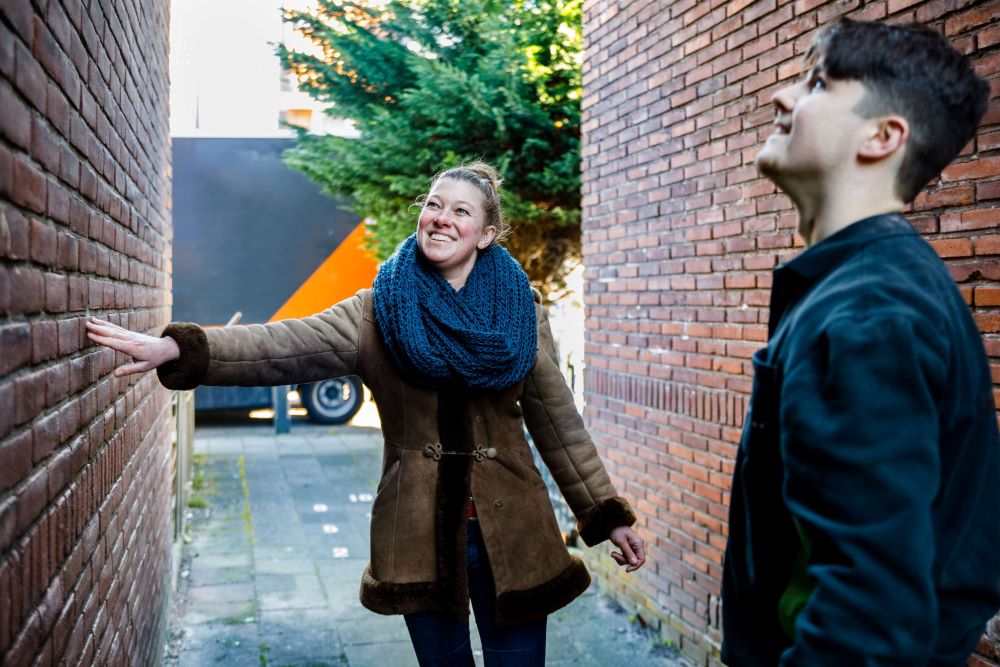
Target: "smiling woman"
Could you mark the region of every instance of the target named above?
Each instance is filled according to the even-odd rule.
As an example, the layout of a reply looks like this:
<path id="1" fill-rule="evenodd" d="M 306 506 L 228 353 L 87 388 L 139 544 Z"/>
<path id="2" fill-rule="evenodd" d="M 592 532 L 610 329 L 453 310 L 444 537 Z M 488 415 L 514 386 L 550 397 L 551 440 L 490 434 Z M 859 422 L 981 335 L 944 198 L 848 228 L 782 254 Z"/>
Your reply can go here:
<path id="1" fill-rule="evenodd" d="M 582 562 L 568 553 L 524 434 L 525 426 L 576 517 L 581 538 L 590 546 L 610 539 L 620 550 L 610 555 L 630 573 L 645 562 L 645 542 L 631 527 L 636 517 L 610 480 L 559 369 L 547 314 L 522 268 L 499 243 L 509 233 L 500 207 L 499 178 L 491 166 L 477 162 L 440 172 L 422 202 L 416 230 L 381 267 L 372 286 L 312 317 L 205 330 L 193 324 L 172 323 L 159 338 L 132 332 L 97 319 L 87 323 L 90 339 L 132 356 L 133 361 L 115 370 L 118 376 L 155 369 L 166 388 L 185 389 L 200 385 L 263 385 L 298 384 L 357 374 L 370 389 L 380 412 L 384 438 L 383 473 L 371 511 L 371 562 L 362 580 L 361 601 L 369 609 L 382 614 L 404 614 L 420 665 L 473 664 L 468 623 L 470 599 L 482 637 L 486 664 L 544 665 L 546 617 L 586 590 L 591 578 Z"/>
<path id="2" fill-rule="evenodd" d="M 418 220 L 417 239 L 422 254 L 451 285 L 456 290 L 460 290 L 464 285 L 468 275 L 476 261 L 478 251 L 488 248 L 497 237 L 502 220 L 488 220 L 486 198 L 474 182 L 449 177 L 446 171 L 435 183 L 427 197 Z M 498 184 L 490 180 L 488 190 L 495 190 Z M 488 179 L 490 174 L 486 172 L 479 178 Z"/>

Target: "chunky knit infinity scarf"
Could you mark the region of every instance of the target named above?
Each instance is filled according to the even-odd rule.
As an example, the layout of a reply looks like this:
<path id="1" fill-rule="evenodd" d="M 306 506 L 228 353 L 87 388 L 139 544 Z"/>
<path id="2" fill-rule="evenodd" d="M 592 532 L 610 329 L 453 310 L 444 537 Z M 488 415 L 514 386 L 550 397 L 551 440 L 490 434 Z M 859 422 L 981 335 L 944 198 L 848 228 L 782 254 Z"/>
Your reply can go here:
<path id="1" fill-rule="evenodd" d="M 416 236 L 412 234 L 380 268 L 372 287 L 375 317 L 381 336 L 397 366 L 408 379 L 419 386 L 439 387 L 457 382 L 475 388 L 498 389 L 510 386 L 524 379 L 534 363 L 537 345 L 537 327 L 534 299 L 526 274 L 505 248 L 496 245 L 481 251 L 464 287 L 457 292 L 423 257 L 417 245 Z"/>

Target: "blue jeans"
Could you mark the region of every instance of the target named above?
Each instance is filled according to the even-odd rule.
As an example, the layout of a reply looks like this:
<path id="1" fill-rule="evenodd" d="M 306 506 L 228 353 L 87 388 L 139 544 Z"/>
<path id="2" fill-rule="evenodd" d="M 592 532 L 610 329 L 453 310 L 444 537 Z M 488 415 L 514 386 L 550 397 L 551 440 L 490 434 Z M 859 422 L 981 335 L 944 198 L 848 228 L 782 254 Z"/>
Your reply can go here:
<path id="1" fill-rule="evenodd" d="M 514 626 L 496 627 L 494 621 L 495 589 L 478 522 L 469 520 L 467 559 L 470 598 L 482 642 L 486 667 L 543 667 L 545 658 L 546 618 Z M 441 613 L 429 612 L 418 612 L 404 615 L 414 649 L 421 667 L 474 667 L 468 620 L 457 621 Z"/>

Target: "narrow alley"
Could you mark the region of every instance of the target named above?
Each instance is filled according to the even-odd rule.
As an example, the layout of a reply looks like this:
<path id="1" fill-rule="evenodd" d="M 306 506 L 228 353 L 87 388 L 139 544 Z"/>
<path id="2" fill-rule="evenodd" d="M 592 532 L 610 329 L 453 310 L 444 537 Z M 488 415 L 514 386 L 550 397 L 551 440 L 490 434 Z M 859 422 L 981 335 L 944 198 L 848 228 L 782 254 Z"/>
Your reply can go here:
<path id="1" fill-rule="evenodd" d="M 196 476 L 171 623 L 165 665 L 183 667 L 207 665 L 416 666 L 402 616 L 380 616 L 363 608 L 358 599 L 359 582 L 368 559 L 369 510 L 377 484 L 382 436 L 375 428 L 327 427 L 297 422 L 289 435 L 275 436 L 270 426 L 205 417 L 195 436 Z M 547 664 L 588 666 L 620 663 L 649 666 L 678 667 L 685 664 L 673 657 L 675 653 L 593 586 L 583 597 L 549 618 Z M 482 658 L 473 621 L 472 633 L 477 660 Z"/>

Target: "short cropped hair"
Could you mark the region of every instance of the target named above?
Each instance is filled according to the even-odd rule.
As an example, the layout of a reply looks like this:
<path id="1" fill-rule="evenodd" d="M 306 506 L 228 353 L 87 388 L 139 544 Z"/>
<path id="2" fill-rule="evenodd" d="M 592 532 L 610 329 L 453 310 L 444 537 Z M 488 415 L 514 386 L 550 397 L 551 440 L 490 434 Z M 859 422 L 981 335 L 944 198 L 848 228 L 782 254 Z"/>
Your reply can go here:
<path id="1" fill-rule="evenodd" d="M 824 29 L 813 42 L 807 55 L 810 59 L 821 60 L 826 75 L 834 80 L 858 80 L 868 90 L 856 112 L 867 118 L 896 113 L 908 121 L 910 128 L 902 163 L 896 181 L 896 193 L 905 202 L 911 202 L 923 187 L 948 165 L 975 134 L 987 107 L 988 85 L 973 72 L 967 57 L 955 50 L 943 36 L 928 28 L 917 24 L 899 25 L 877 22 L 859 22 L 844 18 Z"/>

